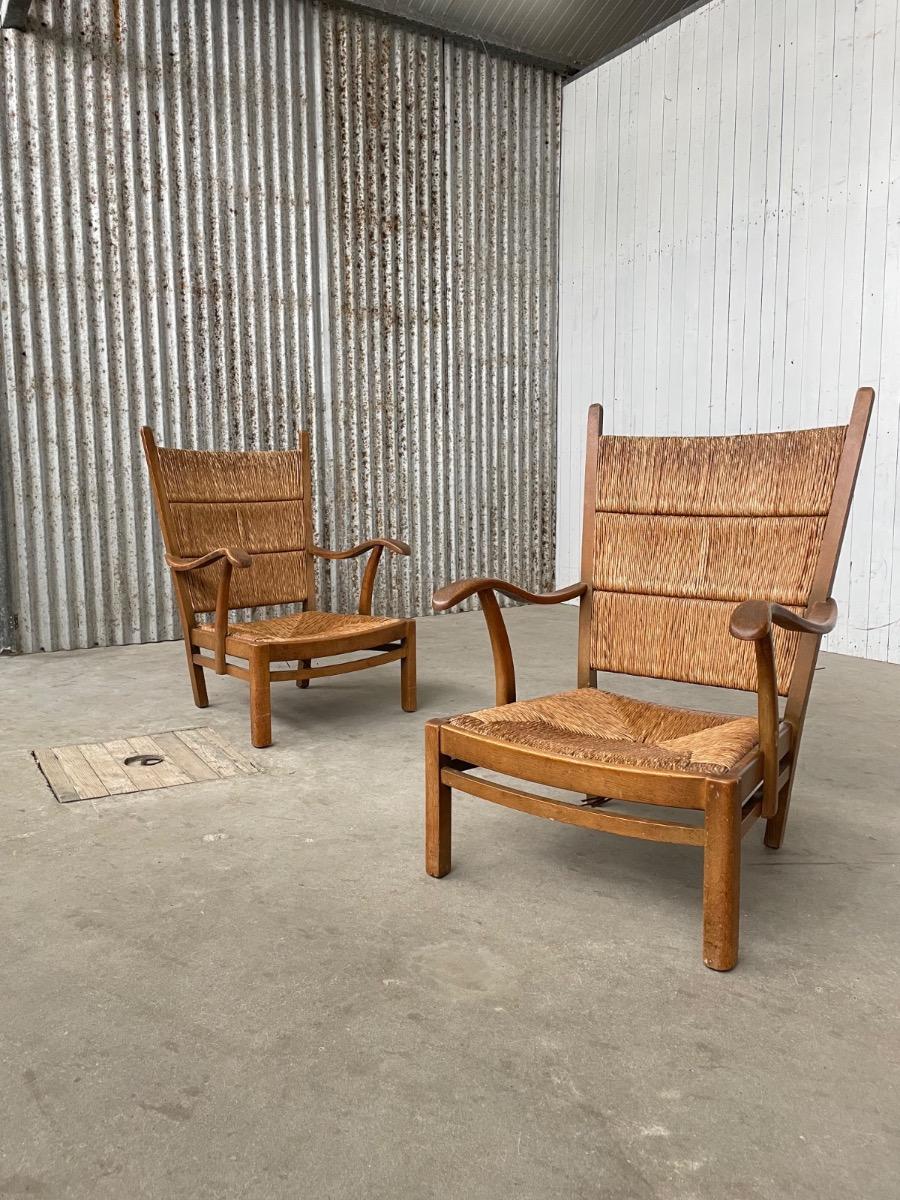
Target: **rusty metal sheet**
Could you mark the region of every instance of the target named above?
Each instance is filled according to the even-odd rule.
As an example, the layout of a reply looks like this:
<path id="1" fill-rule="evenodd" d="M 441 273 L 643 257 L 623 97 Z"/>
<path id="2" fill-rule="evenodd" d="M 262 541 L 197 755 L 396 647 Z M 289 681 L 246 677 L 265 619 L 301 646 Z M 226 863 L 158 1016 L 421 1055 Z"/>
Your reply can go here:
<path id="1" fill-rule="evenodd" d="M 167 445 L 275 449 L 293 444 L 298 427 L 310 428 L 315 460 L 317 538 L 325 545 L 340 546 L 377 531 L 410 539 L 413 563 L 384 571 L 375 603 L 403 614 L 427 612 L 434 582 L 487 569 L 544 588 L 553 578 L 558 147 L 561 80 L 554 74 L 337 7 L 292 0 L 143 4 L 140 0 L 34 0 L 27 33 L 0 33 L 0 465 L 6 548 L 0 556 L 0 606 L 16 649 L 30 651 L 172 638 L 178 632 L 137 436 L 146 421 Z M 354 566 L 328 564 L 320 576 L 322 606 L 352 606 L 359 580 Z"/>

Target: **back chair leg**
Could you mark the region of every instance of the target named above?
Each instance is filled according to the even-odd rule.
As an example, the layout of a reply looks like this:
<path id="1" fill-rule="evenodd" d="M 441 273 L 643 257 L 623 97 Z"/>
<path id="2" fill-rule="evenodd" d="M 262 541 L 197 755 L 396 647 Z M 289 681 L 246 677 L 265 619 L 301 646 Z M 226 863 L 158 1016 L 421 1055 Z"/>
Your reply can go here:
<path id="1" fill-rule="evenodd" d="M 310 679 L 299 679 L 295 682 L 298 688 L 309 688 Z M 298 660 L 298 669 L 308 669 L 311 665 L 311 660 Z"/>
<path id="2" fill-rule="evenodd" d="M 199 708 L 205 708 L 209 705 L 204 668 L 193 661 L 193 649 L 187 641 L 185 645 L 189 672 L 195 705 Z"/>
<path id="3" fill-rule="evenodd" d="M 769 848 L 776 850 L 780 849 L 783 843 L 791 796 L 793 781 L 793 770 L 779 794 L 778 808 L 776 814 L 766 822 L 764 838 L 764 844 Z"/>
<path id="4" fill-rule="evenodd" d="M 723 797 L 706 808 L 703 887 L 703 960 L 713 970 L 728 971 L 736 965 L 738 958 L 740 902 L 741 816 L 741 808 L 737 801 Z"/>
<path id="5" fill-rule="evenodd" d="M 408 626 L 405 641 L 406 654 L 401 659 L 401 701 L 402 709 L 406 712 L 415 712 L 417 708 L 416 666 L 416 641 L 415 622 L 410 622 Z"/>
<path id="6" fill-rule="evenodd" d="M 426 871 L 430 876 L 440 878 L 451 870 L 451 813 L 452 795 L 451 788 L 441 781 L 440 722 L 428 722 L 425 727 L 426 779 L 425 836 Z"/>
<path id="7" fill-rule="evenodd" d="M 265 653 L 254 652 L 249 660 L 250 682 L 251 737 L 252 745 L 257 748 L 264 748 L 271 745 L 271 691 L 270 668 L 268 657 Z"/>

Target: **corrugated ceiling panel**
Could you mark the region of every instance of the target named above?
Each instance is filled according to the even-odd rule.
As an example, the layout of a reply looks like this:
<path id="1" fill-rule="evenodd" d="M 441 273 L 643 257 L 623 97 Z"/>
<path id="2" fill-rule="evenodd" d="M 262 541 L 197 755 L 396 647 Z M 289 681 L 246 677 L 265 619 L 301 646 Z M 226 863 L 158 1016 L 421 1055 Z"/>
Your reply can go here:
<path id="1" fill-rule="evenodd" d="M 571 69 L 587 66 L 616 51 L 692 5 L 697 0 L 366 0 L 367 4 L 398 16 L 427 23 L 462 36 L 481 39 Z"/>

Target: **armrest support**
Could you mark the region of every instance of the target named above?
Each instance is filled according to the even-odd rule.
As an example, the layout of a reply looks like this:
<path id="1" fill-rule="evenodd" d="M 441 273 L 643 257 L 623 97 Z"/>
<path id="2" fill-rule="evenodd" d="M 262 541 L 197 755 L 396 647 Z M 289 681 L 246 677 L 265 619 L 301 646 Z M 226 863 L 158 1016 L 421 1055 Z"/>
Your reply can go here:
<path id="1" fill-rule="evenodd" d="M 478 577 L 471 577 L 448 584 L 434 592 L 432 602 L 435 611 L 443 612 L 476 594 L 499 592 L 507 597 L 528 603 L 545 605 L 562 603 L 581 596 L 587 591 L 587 585 L 581 582 L 559 590 L 542 594 L 531 592 L 516 585 L 496 578 Z"/>
<path id="2" fill-rule="evenodd" d="M 222 675 L 226 673 L 226 662 L 225 643 L 227 635 L 231 576 L 233 568 L 246 569 L 252 565 L 252 559 L 249 553 L 242 548 L 222 547 L 195 559 L 182 559 L 166 554 L 166 562 L 175 574 L 181 574 L 222 561 L 222 566 L 217 589 L 215 616 L 215 673 Z"/>
<path id="3" fill-rule="evenodd" d="M 309 548 L 313 555 L 330 560 L 340 560 L 358 557 L 367 551 L 387 549 L 393 554 L 409 556 L 411 552 L 410 546 L 406 543 L 397 539 L 384 538 L 380 537 L 366 540 L 348 549 L 335 551 L 313 545 Z"/>
<path id="4" fill-rule="evenodd" d="M 833 598 L 811 605 L 805 616 L 798 614 L 780 604 L 757 600 L 746 601 L 735 608 L 730 619 L 730 633 L 737 639 L 754 642 L 757 662 L 758 721 L 760 745 L 763 757 L 763 798 L 761 814 L 766 819 L 776 816 L 778 808 L 778 777 L 779 773 L 778 744 L 779 710 L 773 635 L 773 626 L 800 633 L 809 633 L 821 636 L 833 629 L 837 618 L 837 607 Z"/>
<path id="5" fill-rule="evenodd" d="M 588 586 L 582 582 L 560 590 L 544 594 L 534 593 L 503 580 L 485 577 L 473 577 L 448 584 L 434 592 L 432 602 L 435 611 L 442 612 L 477 594 L 487 625 L 491 643 L 495 674 L 496 702 L 498 706 L 516 701 L 516 691 L 514 662 L 505 624 L 495 593 L 500 593 L 510 598 L 537 604 L 558 604 L 584 595 Z"/>
<path id="6" fill-rule="evenodd" d="M 371 615 L 372 599 L 377 572 L 383 550 L 387 549 L 391 554 L 408 556 L 412 553 L 409 544 L 397 539 L 385 538 L 372 538 L 346 550 L 334 551 L 314 545 L 310 546 L 310 552 L 315 556 L 330 560 L 341 560 L 354 558 L 371 551 L 361 582 L 358 612 L 362 615 Z"/>

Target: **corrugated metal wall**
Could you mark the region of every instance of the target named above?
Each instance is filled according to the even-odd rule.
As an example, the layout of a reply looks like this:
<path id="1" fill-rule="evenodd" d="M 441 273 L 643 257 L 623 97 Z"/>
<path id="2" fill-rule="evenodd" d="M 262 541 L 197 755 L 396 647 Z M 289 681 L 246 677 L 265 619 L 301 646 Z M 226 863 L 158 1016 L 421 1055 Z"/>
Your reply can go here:
<path id="1" fill-rule="evenodd" d="M 878 0 L 717 0 L 565 87 L 562 161 L 559 479 L 559 576 L 564 581 L 578 576 L 584 424 L 589 402 L 604 402 L 606 427 L 617 434 L 728 434 L 846 422 L 858 384 L 873 385 L 878 395 L 834 592 L 841 616 L 825 646 L 834 651 L 900 663 L 900 99 L 898 3 Z"/>
<path id="2" fill-rule="evenodd" d="M 324 545 L 343 546 L 376 531 L 410 539 L 414 563 L 384 571 L 378 602 L 400 612 L 427 612 L 433 581 L 488 570 L 545 588 L 554 574 L 556 249 L 560 85 L 556 75 L 347 11 L 297 0 L 214 0 L 146 5 L 140 0 L 43 0 L 33 5 L 29 33 L 4 32 L 0 41 L 0 388 L 7 603 L 22 651 L 168 638 L 177 632 L 136 434 L 141 422 L 153 424 L 166 444 L 247 448 L 287 447 L 301 426 L 312 430 L 318 538 Z M 323 606 L 353 606 L 358 568 L 338 564 L 321 575 Z"/>

